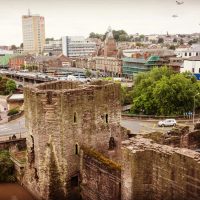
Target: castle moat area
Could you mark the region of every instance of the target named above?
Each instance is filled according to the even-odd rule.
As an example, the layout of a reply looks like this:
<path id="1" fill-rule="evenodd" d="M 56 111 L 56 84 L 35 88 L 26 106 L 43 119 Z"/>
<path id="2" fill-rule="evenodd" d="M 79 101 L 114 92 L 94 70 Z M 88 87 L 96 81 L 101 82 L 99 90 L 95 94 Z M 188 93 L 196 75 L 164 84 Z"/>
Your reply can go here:
<path id="1" fill-rule="evenodd" d="M 31 195 L 31 194 L 26 191 L 23 187 L 17 184 L 0 184 L 0 199 L 5 200 L 34 200 L 34 199 Z"/>

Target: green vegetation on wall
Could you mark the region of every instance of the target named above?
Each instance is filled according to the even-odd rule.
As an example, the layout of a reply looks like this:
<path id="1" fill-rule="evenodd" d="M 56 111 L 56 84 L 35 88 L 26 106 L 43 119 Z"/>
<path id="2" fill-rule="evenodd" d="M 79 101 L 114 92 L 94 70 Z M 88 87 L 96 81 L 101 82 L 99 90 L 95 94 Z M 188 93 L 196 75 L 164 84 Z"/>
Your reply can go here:
<path id="1" fill-rule="evenodd" d="M 10 158 L 9 152 L 4 150 L 5 151 L 0 151 L 0 183 L 7 182 L 15 182 L 16 178 L 15 177 L 15 173 L 14 164 Z"/>

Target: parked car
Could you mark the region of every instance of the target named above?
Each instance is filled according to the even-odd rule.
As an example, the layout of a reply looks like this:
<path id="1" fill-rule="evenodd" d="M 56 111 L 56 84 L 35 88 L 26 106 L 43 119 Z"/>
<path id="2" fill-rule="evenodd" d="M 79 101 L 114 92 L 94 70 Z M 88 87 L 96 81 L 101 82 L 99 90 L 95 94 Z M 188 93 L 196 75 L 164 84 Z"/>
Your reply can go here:
<path id="1" fill-rule="evenodd" d="M 158 122 L 158 126 L 160 127 L 163 126 L 161 127 L 172 126 L 176 126 L 176 122 L 177 123 L 175 119 L 166 119 L 162 121 L 160 121 Z"/>

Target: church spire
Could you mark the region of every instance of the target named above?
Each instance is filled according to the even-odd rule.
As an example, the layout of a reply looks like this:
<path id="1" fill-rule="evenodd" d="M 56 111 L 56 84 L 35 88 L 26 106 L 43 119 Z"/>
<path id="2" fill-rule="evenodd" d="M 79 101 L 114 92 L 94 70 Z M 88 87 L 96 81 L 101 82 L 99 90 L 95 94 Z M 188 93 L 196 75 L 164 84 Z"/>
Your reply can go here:
<path id="1" fill-rule="evenodd" d="M 114 38 L 113 35 L 112 29 L 110 25 L 107 30 L 107 38 Z"/>

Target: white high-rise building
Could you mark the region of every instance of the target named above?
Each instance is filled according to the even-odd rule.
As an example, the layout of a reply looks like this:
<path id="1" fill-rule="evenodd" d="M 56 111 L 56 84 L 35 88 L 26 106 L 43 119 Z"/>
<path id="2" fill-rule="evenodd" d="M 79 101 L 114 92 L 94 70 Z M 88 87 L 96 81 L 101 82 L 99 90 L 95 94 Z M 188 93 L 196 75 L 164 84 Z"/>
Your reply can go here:
<path id="1" fill-rule="evenodd" d="M 91 55 L 95 53 L 96 51 L 96 43 L 94 42 L 87 41 L 84 37 L 80 36 L 64 36 L 66 37 L 62 37 L 62 51 L 65 56 L 72 57 L 82 57 Z"/>
<path id="2" fill-rule="evenodd" d="M 30 15 L 30 13 L 27 15 L 23 15 L 22 18 L 22 22 L 23 40 L 23 48 L 25 53 L 36 54 L 40 54 L 43 50 L 45 42 L 45 22 L 44 17 L 37 15 Z"/>

